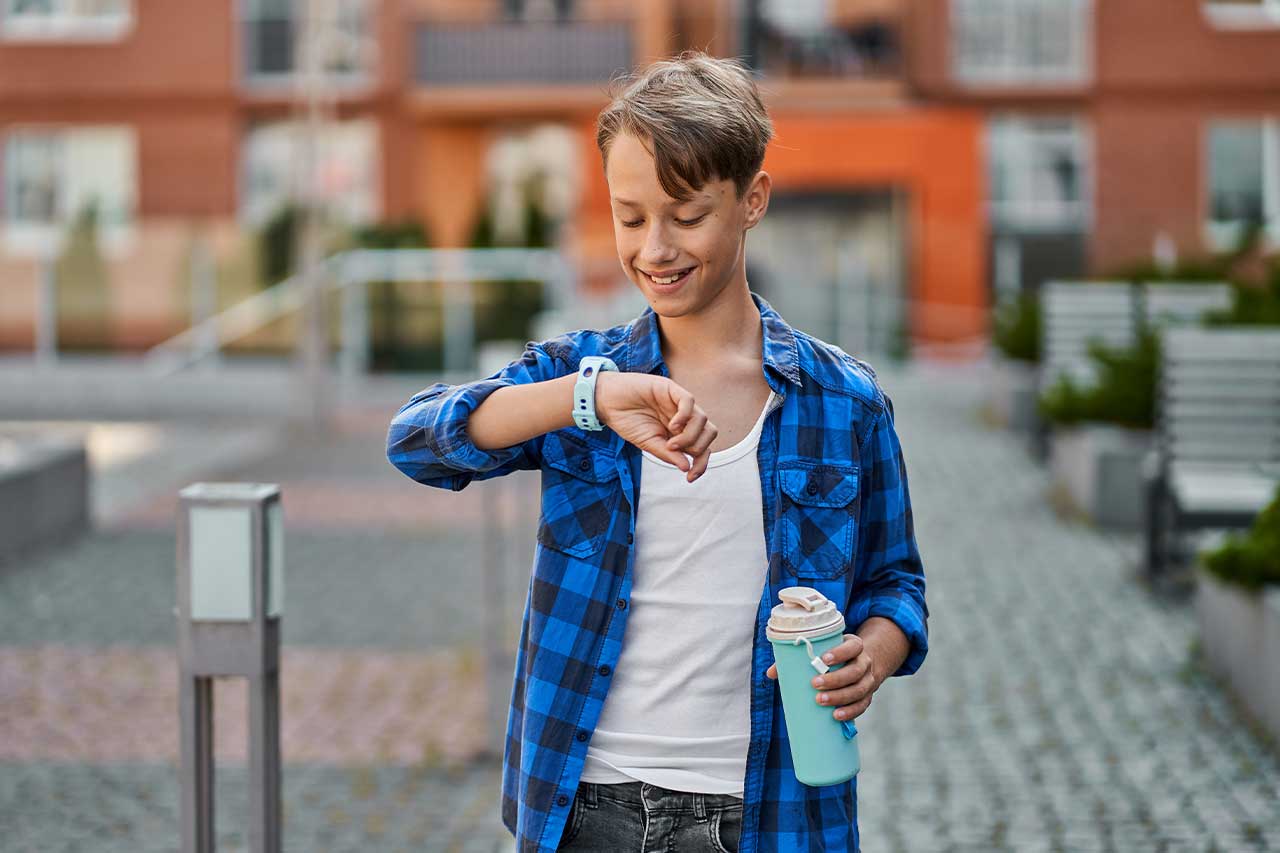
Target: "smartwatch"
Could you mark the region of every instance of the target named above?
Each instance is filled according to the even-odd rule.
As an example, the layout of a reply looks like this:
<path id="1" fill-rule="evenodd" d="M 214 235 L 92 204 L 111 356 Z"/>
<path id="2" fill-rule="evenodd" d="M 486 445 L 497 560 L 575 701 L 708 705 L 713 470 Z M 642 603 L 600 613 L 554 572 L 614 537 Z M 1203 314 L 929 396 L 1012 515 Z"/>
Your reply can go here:
<path id="1" fill-rule="evenodd" d="M 595 386 L 599 373 L 603 371 L 619 372 L 616 364 L 608 358 L 599 356 L 588 356 L 581 359 L 574 388 L 574 396 L 573 417 L 575 422 L 581 429 L 589 431 L 599 431 L 604 428 L 597 417 L 595 409 Z"/>

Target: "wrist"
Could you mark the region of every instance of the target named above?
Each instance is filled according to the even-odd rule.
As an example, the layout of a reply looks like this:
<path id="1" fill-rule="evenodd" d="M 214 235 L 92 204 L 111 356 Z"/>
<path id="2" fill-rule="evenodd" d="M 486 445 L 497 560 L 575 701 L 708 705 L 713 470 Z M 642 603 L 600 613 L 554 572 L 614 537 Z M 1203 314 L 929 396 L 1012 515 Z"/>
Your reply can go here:
<path id="1" fill-rule="evenodd" d="M 608 427 L 610 411 L 608 404 L 609 397 L 606 388 L 613 390 L 613 378 L 609 375 L 614 371 L 601 371 L 596 379 L 595 390 L 595 411 L 598 421 Z"/>

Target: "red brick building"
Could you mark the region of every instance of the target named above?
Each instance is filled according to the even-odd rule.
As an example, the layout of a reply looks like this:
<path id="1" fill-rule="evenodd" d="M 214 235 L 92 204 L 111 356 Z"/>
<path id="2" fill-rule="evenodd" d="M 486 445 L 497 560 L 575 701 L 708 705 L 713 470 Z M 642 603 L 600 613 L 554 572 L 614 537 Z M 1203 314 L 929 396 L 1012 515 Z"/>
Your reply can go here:
<path id="1" fill-rule="evenodd" d="M 587 287 L 608 289 L 618 281 L 610 215 L 590 128 L 611 74 L 688 47 L 745 57 L 757 68 L 779 135 L 765 162 L 775 179 L 775 204 L 750 242 L 752 282 L 795 323 L 853 348 L 877 347 L 871 329 L 903 326 L 915 340 L 963 340 L 984 332 L 992 282 L 1033 281 L 1047 272 L 1100 272 L 1148 256 L 1158 234 L 1188 255 L 1228 242 L 1242 218 L 1264 218 L 1280 242 L 1280 5 L 1274 0 L 914 0 L 649 0 L 333 0 L 322 65 L 333 124 L 321 154 L 322 187 L 338 219 L 353 223 L 419 218 L 437 245 L 464 245 L 484 208 L 515 191 L 531 167 L 557 176 L 554 203 L 567 248 L 580 260 Z M 0 7 L 0 347 L 25 348 L 32 342 L 39 264 L 85 201 L 97 198 L 116 343 L 136 349 L 188 325 L 187 259 L 194 235 L 211 243 L 219 259 L 224 304 L 252 291 L 252 233 L 286 200 L 299 150 L 293 128 L 297 17 L 293 0 L 6 0 Z"/>

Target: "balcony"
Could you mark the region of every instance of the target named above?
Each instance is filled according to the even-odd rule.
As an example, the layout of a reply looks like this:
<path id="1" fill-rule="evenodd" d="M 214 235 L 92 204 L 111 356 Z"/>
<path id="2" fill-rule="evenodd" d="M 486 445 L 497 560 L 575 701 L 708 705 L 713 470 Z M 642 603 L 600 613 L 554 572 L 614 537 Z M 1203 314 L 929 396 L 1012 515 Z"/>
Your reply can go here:
<path id="1" fill-rule="evenodd" d="M 903 3 L 895 0 L 756 0 L 745 5 L 746 18 L 743 22 L 743 51 L 754 68 L 764 76 L 771 103 L 808 107 L 884 106 L 905 98 L 904 67 L 901 34 Z"/>
<path id="2" fill-rule="evenodd" d="M 858 0 L 854 2 L 828 3 L 809 0 L 759 0 L 748 5 L 745 26 L 746 51 L 755 67 L 772 80 L 838 79 L 843 80 L 886 80 L 898 77 L 903 69 L 899 33 L 900 4 L 891 0 Z"/>
<path id="3" fill-rule="evenodd" d="M 605 83 L 613 74 L 629 70 L 632 62 L 632 29 L 629 22 L 538 21 L 526 22 L 462 23 L 419 23 L 414 32 L 414 82 L 421 86 L 561 85 Z"/>

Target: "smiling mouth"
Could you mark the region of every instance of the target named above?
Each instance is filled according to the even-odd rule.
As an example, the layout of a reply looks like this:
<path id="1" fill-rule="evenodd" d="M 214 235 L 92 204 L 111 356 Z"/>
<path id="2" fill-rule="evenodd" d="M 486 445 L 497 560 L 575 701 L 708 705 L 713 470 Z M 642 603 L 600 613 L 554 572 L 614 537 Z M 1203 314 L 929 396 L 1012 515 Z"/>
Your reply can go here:
<path id="1" fill-rule="evenodd" d="M 669 286 L 678 283 L 688 276 L 695 268 L 687 268 L 671 275 L 662 277 L 656 277 L 644 271 L 643 274 L 653 284 L 661 286 Z"/>

